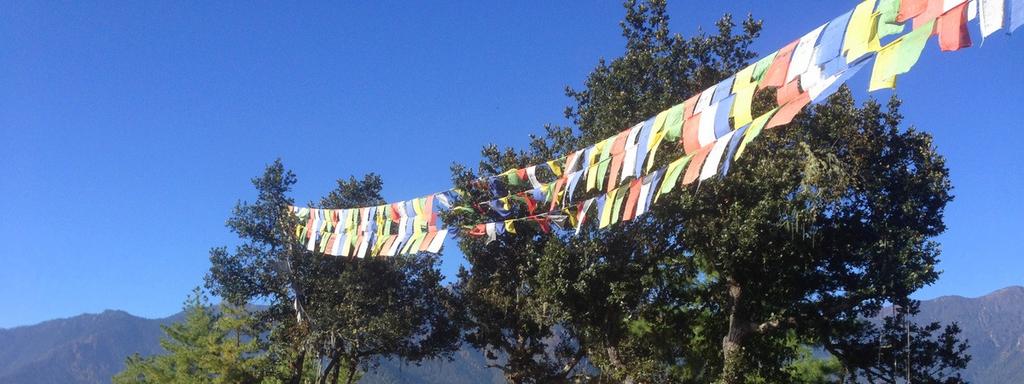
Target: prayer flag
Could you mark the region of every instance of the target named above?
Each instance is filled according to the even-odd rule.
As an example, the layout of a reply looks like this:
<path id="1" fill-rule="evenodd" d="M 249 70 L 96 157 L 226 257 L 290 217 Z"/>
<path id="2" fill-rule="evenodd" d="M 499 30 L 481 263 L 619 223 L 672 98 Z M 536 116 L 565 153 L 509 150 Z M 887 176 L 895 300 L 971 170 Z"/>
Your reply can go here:
<path id="1" fill-rule="evenodd" d="M 732 129 L 729 122 L 729 117 L 734 101 L 734 96 L 729 96 L 729 97 L 717 103 L 715 109 L 714 133 L 716 138 L 721 137 L 731 131 Z"/>
<path id="2" fill-rule="evenodd" d="M 778 112 L 779 108 L 778 107 L 770 111 L 769 111 L 755 119 L 751 124 L 749 130 L 745 133 L 744 138 L 738 149 L 734 159 L 738 160 L 744 151 L 747 145 L 755 138 L 759 135 L 769 120 Z"/>
<path id="3" fill-rule="evenodd" d="M 718 172 L 718 167 L 721 161 L 721 159 L 732 137 L 737 131 L 732 131 L 719 138 L 709 152 L 701 171 L 699 179 L 701 182 L 715 176 Z"/>
<path id="4" fill-rule="evenodd" d="M 844 37 L 851 19 L 853 10 L 851 10 L 836 18 L 829 22 L 821 33 L 820 41 L 814 51 L 811 65 L 821 65 L 834 59 L 840 56 Z"/>
<path id="5" fill-rule="evenodd" d="M 1006 0 L 979 0 L 979 6 L 980 26 L 983 39 L 1003 27 L 1005 7 Z"/>
<path id="6" fill-rule="evenodd" d="M 683 178 L 682 184 L 687 185 L 697 180 L 698 178 L 703 164 L 713 147 L 712 145 L 708 145 L 696 153 L 693 157 L 688 166 Z"/>
<path id="7" fill-rule="evenodd" d="M 1009 0 L 1011 8 L 1009 18 L 1009 26 L 1008 33 L 1011 33 L 1024 24 L 1024 0 Z"/>
<path id="8" fill-rule="evenodd" d="M 714 92 L 711 103 L 715 104 L 719 103 L 729 97 L 732 93 L 731 91 L 733 86 L 734 78 L 735 77 L 731 76 L 730 77 L 718 83 L 714 88 Z"/>
<path id="9" fill-rule="evenodd" d="M 791 81 L 784 86 L 778 89 L 776 94 L 777 98 L 777 105 L 782 106 L 792 100 L 793 100 L 799 96 L 801 92 L 798 78 L 793 80 Z"/>
<path id="10" fill-rule="evenodd" d="M 680 137 L 684 119 L 684 110 L 685 106 L 683 102 L 670 108 L 665 120 L 664 127 L 666 133 L 665 138 L 671 141 L 677 141 Z"/>
<path id="11" fill-rule="evenodd" d="M 684 151 L 687 154 L 696 152 L 700 147 L 700 143 L 699 134 L 701 122 L 701 114 L 695 114 L 685 120 L 683 131 L 683 136 L 682 140 Z"/>
<path id="12" fill-rule="evenodd" d="M 939 17 L 937 27 L 939 39 L 939 45 L 942 51 L 954 51 L 971 46 L 971 39 L 967 27 L 967 3 L 962 3 Z"/>
<path id="13" fill-rule="evenodd" d="M 732 115 L 734 119 L 734 125 L 741 126 L 748 124 L 753 119 L 751 109 L 754 94 L 756 90 L 756 86 L 750 86 L 736 91 L 735 98 L 732 109 Z"/>
<path id="14" fill-rule="evenodd" d="M 897 22 L 904 22 L 913 18 L 923 13 L 927 9 L 929 0 L 902 0 L 899 4 L 899 10 L 896 19 Z"/>
<path id="15" fill-rule="evenodd" d="M 743 139 L 746 132 L 749 129 L 750 125 L 745 125 L 737 130 L 732 136 L 729 142 L 729 144 L 722 166 L 722 175 L 726 176 L 730 168 L 735 154 L 739 145 Z"/>
<path id="16" fill-rule="evenodd" d="M 739 92 L 742 90 L 756 86 L 756 82 L 752 82 L 752 77 L 756 64 L 751 64 L 746 67 L 738 72 L 734 75 L 734 82 L 732 87 L 732 91 L 734 94 Z"/>
<path id="17" fill-rule="evenodd" d="M 694 106 L 693 114 L 701 113 L 706 109 L 711 106 L 714 92 L 716 87 L 712 86 L 701 93 L 698 98 Z"/>
<path id="18" fill-rule="evenodd" d="M 671 192 L 675 187 L 678 181 L 680 175 L 688 163 L 694 155 L 690 154 L 676 160 L 669 164 L 665 169 L 665 177 L 655 200 L 662 195 Z"/>
<path id="19" fill-rule="evenodd" d="M 793 81 L 798 76 L 806 71 L 811 62 L 813 53 L 817 42 L 826 25 L 822 25 L 800 38 L 792 56 L 791 61 L 787 70 L 786 83 Z"/>
<path id="20" fill-rule="evenodd" d="M 633 179 L 628 189 L 628 197 L 625 201 L 625 205 L 623 210 L 622 221 L 627 221 L 632 220 L 636 213 L 636 206 L 641 190 L 641 179 Z"/>
<path id="21" fill-rule="evenodd" d="M 714 142 L 716 137 L 715 130 L 718 108 L 712 107 L 714 108 L 708 108 L 705 112 L 701 113 L 701 117 L 699 122 L 698 135 L 698 143 L 701 148 Z"/>
<path id="22" fill-rule="evenodd" d="M 878 39 L 894 34 L 901 33 L 904 28 L 902 20 L 898 20 L 899 16 L 899 11 L 901 7 L 901 0 L 880 0 L 876 11 L 878 15 L 876 37 Z M 917 2 L 922 0 L 913 0 Z"/>
<path id="23" fill-rule="evenodd" d="M 770 67 L 769 66 L 760 84 L 759 89 L 770 87 L 779 87 L 786 83 L 786 78 L 791 59 L 794 51 L 800 40 L 796 40 L 788 44 L 777 52 Z"/>
<path id="24" fill-rule="evenodd" d="M 871 13 L 876 0 L 865 0 L 858 5 L 853 11 L 848 28 L 846 32 L 843 45 L 847 62 L 850 63 L 870 52 L 874 52 L 880 49 L 880 44 L 876 36 L 877 26 L 879 15 Z"/>
<path id="25" fill-rule="evenodd" d="M 805 92 L 800 95 L 795 99 L 790 101 L 785 105 L 780 107 L 777 113 L 772 118 L 764 128 L 768 129 L 772 128 L 790 123 L 793 119 L 806 105 L 810 103 L 810 99 L 809 94 Z"/>
<path id="26" fill-rule="evenodd" d="M 882 49 L 879 53 L 873 70 L 870 90 L 880 89 L 876 86 L 894 83 L 895 76 L 909 71 L 917 61 L 934 29 L 934 20 L 933 20 L 894 41 Z"/>
<path id="27" fill-rule="evenodd" d="M 837 74 L 827 78 L 822 81 L 818 82 L 815 86 L 808 90 L 808 93 L 812 103 L 818 103 L 832 94 L 844 83 L 866 65 L 868 61 L 865 59 L 853 64 L 855 65 Z"/>
<path id="28" fill-rule="evenodd" d="M 768 69 L 772 64 L 778 52 L 773 52 L 773 53 L 760 59 L 755 65 L 753 71 L 751 75 L 751 79 L 760 85 L 763 80 Z"/>
<path id="29" fill-rule="evenodd" d="M 637 143 L 635 168 L 633 174 L 637 176 L 642 175 L 643 165 L 647 158 L 653 123 L 653 118 L 646 121 L 641 129 Z"/>
<path id="30" fill-rule="evenodd" d="M 645 123 L 641 122 L 632 127 L 627 135 L 624 155 L 621 173 L 620 182 L 623 181 L 630 176 L 634 176 L 635 166 L 637 158 L 637 150 L 639 146 L 637 142 L 637 138 Z M 646 146 L 645 142 L 642 146 Z"/>

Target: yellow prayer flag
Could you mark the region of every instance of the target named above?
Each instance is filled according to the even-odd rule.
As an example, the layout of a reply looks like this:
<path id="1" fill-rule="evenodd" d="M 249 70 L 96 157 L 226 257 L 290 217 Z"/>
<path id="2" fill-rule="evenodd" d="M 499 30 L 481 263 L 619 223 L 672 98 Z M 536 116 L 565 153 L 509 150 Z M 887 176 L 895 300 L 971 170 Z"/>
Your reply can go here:
<path id="1" fill-rule="evenodd" d="M 753 98 L 756 88 L 752 86 L 740 90 L 736 92 L 734 102 L 731 111 L 731 115 L 734 119 L 734 125 L 736 129 L 749 123 L 753 120 L 751 108 L 753 102 Z"/>
<path id="2" fill-rule="evenodd" d="M 604 203 L 601 207 L 599 223 L 598 228 L 603 228 L 607 227 L 610 223 L 611 219 L 611 213 L 614 203 L 614 195 L 617 191 L 617 189 L 611 191 L 606 195 Z"/>
<path id="3" fill-rule="evenodd" d="M 655 118 L 652 128 L 652 134 L 664 131 L 663 130 L 664 124 L 668 116 L 669 110 L 665 110 L 658 113 Z M 650 144 L 649 147 L 650 150 Z"/>
<path id="4" fill-rule="evenodd" d="M 562 175 L 561 169 L 556 160 L 552 160 L 547 162 L 547 164 L 552 172 L 556 177 L 561 177 Z"/>
<path id="5" fill-rule="evenodd" d="M 737 149 L 734 160 L 738 160 L 740 158 L 746 147 L 752 140 L 758 136 L 768 122 L 781 107 L 776 107 L 776 108 L 760 116 L 752 122 L 749 128 L 744 134 L 743 140 Z"/>
<path id="6" fill-rule="evenodd" d="M 675 187 L 682 172 L 693 156 L 693 153 L 674 161 L 667 166 L 665 171 L 665 175 L 659 190 L 655 197 L 655 203 L 659 199 L 661 195 L 671 192 Z"/>
<path id="7" fill-rule="evenodd" d="M 513 234 L 517 233 L 516 232 L 513 220 L 506 220 L 504 223 L 506 232 Z"/>
<path id="8" fill-rule="evenodd" d="M 891 88 L 895 88 L 895 76 L 892 70 L 893 62 L 898 50 L 899 38 L 879 50 L 876 56 L 869 84 L 869 91 L 874 91 L 882 89 Z"/>
<path id="9" fill-rule="evenodd" d="M 733 93 L 738 93 L 748 88 L 757 86 L 757 82 L 752 82 L 750 81 L 754 72 L 754 70 L 757 64 L 755 63 L 748 66 L 742 70 L 736 73 L 735 78 L 732 89 Z"/>
<path id="10" fill-rule="evenodd" d="M 875 0 L 865 0 L 855 8 L 851 16 L 847 31 L 844 38 L 844 51 L 847 63 L 851 63 L 868 53 L 877 51 L 881 48 L 877 35 L 877 24 L 881 14 L 872 12 L 874 6 Z"/>
<path id="11" fill-rule="evenodd" d="M 653 135 L 651 141 L 647 162 L 646 172 L 649 174 L 655 163 L 657 150 L 663 140 L 665 136 L 666 132 L 660 131 Z"/>

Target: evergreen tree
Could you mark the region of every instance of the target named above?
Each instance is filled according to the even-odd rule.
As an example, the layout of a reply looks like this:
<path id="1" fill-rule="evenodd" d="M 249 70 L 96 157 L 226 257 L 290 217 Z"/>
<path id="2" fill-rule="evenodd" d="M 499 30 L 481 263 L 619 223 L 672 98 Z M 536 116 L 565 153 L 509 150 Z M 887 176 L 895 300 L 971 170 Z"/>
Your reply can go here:
<path id="1" fill-rule="evenodd" d="M 317 372 L 317 383 L 354 382 L 361 371 L 374 368 L 380 358 L 394 358 L 409 361 L 445 356 L 458 347 L 458 332 L 449 315 L 454 312 L 457 304 L 449 291 L 442 287 L 437 257 L 425 254 L 392 258 L 346 258 L 329 256 L 305 249 L 295 236 L 296 219 L 288 210 L 294 201 L 286 195 L 297 179 L 279 160 L 267 167 L 263 175 L 253 180 L 259 195 L 254 203 L 239 203 L 227 225 L 244 241 L 232 254 L 222 247 L 211 252 L 212 265 L 207 280 L 207 287 L 233 304 L 254 302 L 267 303 L 268 307 L 261 315 L 261 319 L 276 330 L 270 335 L 271 349 L 278 354 L 292 358 L 290 383 L 300 383 L 303 370 L 312 363 Z M 379 177 L 371 174 L 362 179 L 338 180 L 338 187 L 320 202 L 324 208 L 349 208 L 383 204 L 380 194 L 383 184 Z"/>
<path id="2" fill-rule="evenodd" d="M 602 230 L 586 226 L 581 236 L 549 235 L 528 226 L 489 244 L 479 238 L 463 237 L 459 242 L 471 266 L 460 274 L 459 290 L 468 306 L 467 342 L 497 352 L 495 362 L 512 382 L 568 380 L 575 363 L 585 356 L 609 381 L 722 383 L 793 382 L 799 371 L 786 368 L 799 359 L 801 344 L 831 349 L 852 376 L 862 367 L 849 352 L 877 344 L 863 336 L 885 303 L 907 303 L 910 293 L 937 280 L 939 248 L 933 239 L 944 230 L 943 208 L 952 199 L 947 169 L 927 134 L 902 125 L 898 99 L 892 98 L 885 109 L 872 99 L 858 106 L 845 87 L 823 104 L 808 109 L 791 124 L 764 132 L 732 167 L 728 178 L 709 181 L 662 196 L 649 215 Z M 762 25 L 747 17 L 740 32 L 728 14 L 717 23 L 717 32 L 685 38 L 669 32 L 665 1 L 627 2 L 623 29 L 627 52 L 609 63 L 602 60 L 586 81 L 584 90 L 567 89 L 576 105 L 566 110 L 573 127 L 547 127 L 545 136 L 534 137 L 528 150 L 485 148 L 479 168 L 453 166 L 454 180 L 467 189 L 473 202 L 495 197 L 473 185 L 472 179 L 549 160 L 606 138 L 713 85 L 749 64 L 756 55 L 748 49 Z M 913 338 L 911 343 L 932 343 L 931 358 L 919 362 L 920 379 L 947 380 L 966 358 L 956 327 L 948 327 L 938 342 L 927 337 Z M 451 222 L 466 224 L 494 220 L 474 208 L 452 213 Z M 756 94 L 755 115 L 768 111 L 775 98 L 771 89 Z M 658 151 L 659 165 L 682 154 L 678 145 L 665 145 Z M 561 348 L 544 347 L 556 330 L 562 333 Z M 525 217 L 523 207 L 515 207 L 512 214 Z"/>
<path id="3" fill-rule="evenodd" d="M 125 369 L 113 378 L 115 384 L 140 383 L 279 383 L 277 375 L 279 362 L 274 355 L 267 352 L 267 342 L 260 336 L 261 332 L 256 321 L 244 308 L 222 305 L 214 309 L 198 289 L 186 301 L 184 311 L 185 321 L 162 327 L 166 335 L 160 342 L 166 353 L 154 356 L 145 357 L 135 354 L 127 359 Z M 308 377 L 315 371 L 306 371 Z"/>

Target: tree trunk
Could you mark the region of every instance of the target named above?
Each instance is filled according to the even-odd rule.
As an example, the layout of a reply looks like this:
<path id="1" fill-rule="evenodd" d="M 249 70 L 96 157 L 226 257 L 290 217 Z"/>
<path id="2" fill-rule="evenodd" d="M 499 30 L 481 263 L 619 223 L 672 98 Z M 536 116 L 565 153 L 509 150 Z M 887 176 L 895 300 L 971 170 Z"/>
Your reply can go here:
<path id="1" fill-rule="evenodd" d="M 338 363 L 338 359 L 332 356 L 329 361 L 328 365 L 323 369 L 323 373 L 318 380 L 318 384 L 327 384 L 330 380 L 331 373 L 335 368 Z"/>
<path id="2" fill-rule="evenodd" d="M 292 365 L 293 374 L 289 382 L 291 384 L 300 384 L 302 376 L 306 352 L 303 348 L 299 353 Z"/>
<path id="3" fill-rule="evenodd" d="M 353 384 L 355 377 L 356 370 L 357 366 L 357 361 L 355 358 L 351 358 L 349 362 L 347 379 L 346 382 L 348 384 Z"/>
<path id="4" fill-rule="evenodd" d="M 741 303 L 742 295 L 742 287 L 730 278 L 729 285 L 729 293 L 732 303 L 730 310 L 728 334 L 723 339 L 722 345 L 723 353 L 723 369 L 720 382 L 724 384 L 739 384 L 744 382 L 745 373 L 745 365 L 744 346 L 751 329 L 751 324 L 745 313 Z"/>

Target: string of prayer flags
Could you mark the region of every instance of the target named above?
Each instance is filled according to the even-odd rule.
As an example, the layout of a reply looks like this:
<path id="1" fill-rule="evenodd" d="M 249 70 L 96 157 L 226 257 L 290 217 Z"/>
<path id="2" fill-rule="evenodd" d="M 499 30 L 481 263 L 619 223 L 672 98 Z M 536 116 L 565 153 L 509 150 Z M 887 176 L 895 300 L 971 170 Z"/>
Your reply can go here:
<path id="1" fill-rule="evenodd" d="M 766 129 L 788 124 L 805 106 L 823 101 L 874 58 L 869 90 L 893 88 L 897 77 L 907 72 L 916 64 L 931 35 L 937 35 L 941 51 L 955 51 L 972 45 L 968 24 L 977 14 L 983 39 L 1006 26 L 1008 34 L 1024 24 L 1024 0 L 863 0 L 856 7 L 695 95 L 623 131 L 564 157 L 474 180 L 469 186 L 492 194 L 492 199 L 469 205 L 481 213 L 493 213 L 500 221 L 472 226 L 468 233 L 493 240 L 504 233 L 516 233 L 515 223 L 528 222 L 547 233 L 554 226 L 579 226 L 587 220 L 591 207 L 597 211 L 599 228 L 634 219 L 648 211 L 653 202 L 676 187 L 728 174 L 733 163 L 741 158 L 747 146 Z M 421 252 L 439 252 L 448 231 L 437 217 L 441 210 L 473 210 L 466 206 L 456 206 L 463 193 L 455 189 L 404 202 L 340 210 L 292 207 L 300 221 L 295 233 L 307 249 L 338 256 L 391 256 Z M 775 87 L 777 107 L 755 118 L 751 107 L 757 91 Z M 665 140 L 681 147 L 686 155 L 654 171 L 658 149 Z M 600 195 L 574 202 L 580 191 L 596 192 Z M 883 46 L 882 39 L 899 35 Z M 913 27 L 904 35 L 907 23 Z"/>

